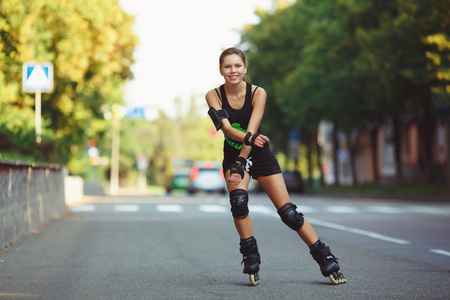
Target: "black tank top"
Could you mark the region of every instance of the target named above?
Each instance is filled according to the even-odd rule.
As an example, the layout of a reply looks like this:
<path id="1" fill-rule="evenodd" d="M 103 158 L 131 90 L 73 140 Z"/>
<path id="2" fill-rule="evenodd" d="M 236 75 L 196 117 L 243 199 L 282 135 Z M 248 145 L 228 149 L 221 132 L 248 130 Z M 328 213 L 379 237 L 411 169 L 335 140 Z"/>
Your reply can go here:
<path id="1" fill-rule="evenodd" d="M 224 85 L 220 85 L 220 93 L 219 98 L 221 98 L 222 104 L 222 109 L 226 109 L 230 116 L 229 121 L 232 127 L 239 130 L 243 132 L 247 132 L 248 124 L 253 110 L 252 101 L 255 92 L 258 87 L 252 92 L 252 84 L 246 82 L 246 92 L 244 105 L 239 109 L 235 109 L 231 107 L 229 103 L 225 92 Z M 224 147 L 224 151 L 227 147 L 231 147 L 240 150 L 242 147 L 242 142 L 237 141 L 226 136 L 225 135 Z"/>

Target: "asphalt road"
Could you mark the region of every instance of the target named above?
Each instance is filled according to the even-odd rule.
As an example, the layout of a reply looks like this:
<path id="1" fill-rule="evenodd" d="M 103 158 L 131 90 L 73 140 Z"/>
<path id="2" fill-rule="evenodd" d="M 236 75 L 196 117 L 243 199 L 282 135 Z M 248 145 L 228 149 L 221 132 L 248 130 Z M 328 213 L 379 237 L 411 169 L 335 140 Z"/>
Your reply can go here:
<path id="1" fill-rule="evenodd" d="M 0 299 L 293 299 L 450 299 L 450 203 L 426 203 L 372 199 L 347 199 L 293 196 L 292 200 L 337 257 L 348 282 L 336 287 L 322 276 L 317 265 L 312 259 L 307 248 L 292 230 L 282 223 L 265 194 L 252 194 L 250 210 L 262 260 L 260 286 L 250 287 L 247 275 L 242 273 L 241 258 L 238 247 L 239 238 L 234 228 L 226 197 L 218 195 L 159 197 L 140 196 L 86 197 L 85 202 L 71 208 L 71 212 L 61 219 L 50 222 L 30 235 L 21 239 L 0 255 Z"/>

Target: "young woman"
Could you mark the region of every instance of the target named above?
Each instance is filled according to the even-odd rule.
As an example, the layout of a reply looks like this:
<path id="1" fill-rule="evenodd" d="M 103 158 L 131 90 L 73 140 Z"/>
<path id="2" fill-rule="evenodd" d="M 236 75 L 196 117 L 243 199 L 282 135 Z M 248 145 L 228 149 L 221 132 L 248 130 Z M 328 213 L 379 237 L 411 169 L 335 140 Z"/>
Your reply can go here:
<path id="1" fill-rule="evenodd" d="M 259 281 L 259 266 L 261 262 L 256 240 L 253 235 L 252 223 L 248 212 L 248 195 L 247 190 L 251 177 L 256 178 L 275 206 L 283 222 L 292 229 L 297 232 L 301 239 L 309 246 L 311 254 L 319 265 L 323 276 L 328 276 L 334 284 L 346 283 L 346 279 L 340 270 L 336 257 L 330 252 L 330 248 L 321 242 L 311 225 L 303 218 L 303 214 L 297 212 L 296 207 L 290 200 L 278 162 L 269 145 L 269 138 L 260 133 L 260 124 L 264 113 L 266 98 L 266 93 L 264 89 L 246 82 L 245 77 L 247 66 L 245 54 L 237 48 L 229 48 L 221 53 L 219 60 L 220 72 L 226 82 L 218 88 L 210 91 L 206 94 L 206 100 L 210 108 L 208 112 L 215 125 L 217 130 L 222 130 L 225 136 L 223 167 L 230 198 L 231 210 L 236 228 L 240 237 L 240 251 L 243 255 L 244 273 L 249 274 L 252 285 L 257 285 Z"/>

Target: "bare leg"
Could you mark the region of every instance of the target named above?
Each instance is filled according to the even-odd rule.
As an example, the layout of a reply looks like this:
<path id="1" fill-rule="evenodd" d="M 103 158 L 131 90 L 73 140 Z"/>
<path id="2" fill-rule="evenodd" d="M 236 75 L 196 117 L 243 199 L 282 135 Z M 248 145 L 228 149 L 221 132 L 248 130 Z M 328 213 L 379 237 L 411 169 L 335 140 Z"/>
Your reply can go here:
<path id="1" fill-rule="evenodd" d="M 252 222 L 251 221 L 250 216 L 245 217 L 247 218 L 242 219 L 238 219 L 234 218 L 234 220 L 235 226 L 238 232 L 241 239 L 245 239 L 249 238 L 253 236 Z"/>
<path id="2" fill-rule="evenodd" d="M 283 179 L 282 174 L 275 174 L 275 175 L 259 177 L 258 180 L 261 185 L 273 203 L 277 210 L 287 203 L 291 202 Z M 319 240 L 318 236 L 311 225 L 305 220 L 303 225 L 301 229 L 297 231 L 297 232 L 300 237 L 309 247 Z"/>
<path id="3" fill-rule="evenodd" d="M 277 210 L 287 203 L 291 202 L 283 179 L 282 174 L 275 174 L 275 175 L 259 177 L 258 180 L 261 185 L 273 203 Z M 312 226 L 304 219 L 304 223 L 301 229 L 296 232 L 300 237 L 308 246 L 311 246 L 320 240 Z M 345 279 L 340 270 L 332 274 L 337 274 L 337 281 L 332 281 L 333 283 L 338 284 L 346 282 Z"/>

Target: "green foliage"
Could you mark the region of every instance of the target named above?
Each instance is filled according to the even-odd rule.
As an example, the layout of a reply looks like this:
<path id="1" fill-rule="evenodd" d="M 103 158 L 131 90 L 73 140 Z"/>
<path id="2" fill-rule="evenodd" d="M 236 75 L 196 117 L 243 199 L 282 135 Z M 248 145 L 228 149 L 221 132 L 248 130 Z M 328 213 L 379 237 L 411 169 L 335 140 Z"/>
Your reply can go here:
<path id="1" fill-rule="evenodd" d="M 149 164 L 147 175 L 151 184 L 163 185 L 166 181 L 166 178 L 170 161 L 174 158 L 181 158 L 190 159 L 195 161 L 204 160 L 209 160 L 222 161 L 223 136 L 221 132 L 217 133 L 203 106 L 201 108 L 196 105 L 195 98 L 192 98 L 190 109 L 184 117 L 181 110 L 175 120 L 170 118 L 161 111 L 159 113 L 159 118 L 155 121 L 122 119 L 121 124 L 120 162 L 121 174 L 123 178 L 136 171 L 137 155 L 144 154 Z M 110 147 L 107 136 L 103 141 L 106 146 L 102 147 L 104 155 L 109 155 Z"/>
<path id="2" fill-rule="evenodd" d="M 444 0 L 427 2 L 417 0 L 377 1 L 343 1 L 335 0 L 313 1 L 304 0 L 277 10 L 273 13 L 258 12 L 261 20 L 259 24 L 245 27 L 242 34 L 242 46 L 246 46 L 250 63 L 249 74 L 253 81 L 267 89 L 269 96 L 267 116 L 271 128 L 281 120 L 284 126 L 300 128 L 317 125 L 319 121 L 325 119 L 338 123 L 347 131 L 364 127 L 367 122 L 382 119 L 386 116 L 420 110 L 423 100 L 436 93 L 442 98 L 449 98 L 449 57 L 448 20 L 449 2 Z"/>
<path id="3" fill-rule="evenodd" d="M 0 149 L 24 154 L 34 148 L 43 151 L 35 151 L 33 156 L 42 158 L 46 156 L 44 149 L 51 149 L 54 154 L 50 160 L 67 163 L 77 156 L 76 147 L 81 148 L 86 140 L 85 131 L 92 137 L 102 135 L 98 131 L 106 128 L 96 127 L 96 121 L 103 118 L 100 108 L 103 104 L 122 103 L 122 88 L 126 80 L 132 76 L 130 67 L 134 60 L 132 53 L 137 43 L 137 38 L 132 29 L 134 19 L 123 11 L 117 0 L 91 0 L 69 1 L 35 0 L 27 1 L 12 0 L 0 2 Z M 36 144 L 34 134 L 34 97 L 21 91 L 22 73 L 22 64 L 29 61 L 51 61 L 54 66 L 54 92 L 42 96 L 43 142 L 46 146 Z"/>

